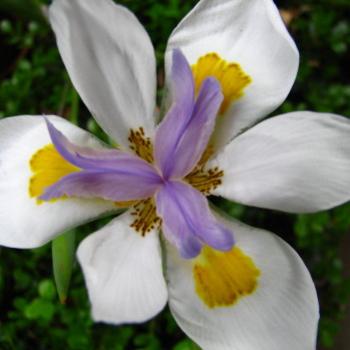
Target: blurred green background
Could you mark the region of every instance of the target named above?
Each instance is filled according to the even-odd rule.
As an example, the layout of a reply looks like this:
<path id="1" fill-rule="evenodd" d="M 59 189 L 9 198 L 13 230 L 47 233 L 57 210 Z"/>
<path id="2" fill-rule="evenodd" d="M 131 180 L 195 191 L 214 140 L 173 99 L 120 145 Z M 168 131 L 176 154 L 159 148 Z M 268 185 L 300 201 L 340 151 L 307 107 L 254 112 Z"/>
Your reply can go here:
<path id="1" fill-rule="evenodd" d="M 68 300 L 64 306 L 59 303 L 53 279 L 51 256 L 51 245 L 32 250 L 0 249 L 0 350 L 44 349 L 101 350 L 145 349 L 150 350 L 188 350 L 199 349 L 178 329 L 168 310 L 144 325 L 115 327 L 102 324 L 93 324 L 90 318 L 87 296 L 79 266 L 75 262 Z M 74 116 L 75 122 L 99 136 L 104 137 L 73 89 L 59 56 L 53 35 L 41 12 L 43 6 L 50 1 L 28 0 L 0 0 L 0 117 L 25 114 L 53 113 L 66 117 Z M 311 215 L 292 215 L 260 209 L 248 208 L 215 198 L 214 202 L 233 216 L 249 224 L 267 229 L 279 234 L 297 250 L 308 266 L 316 284 L 321 306 L 321 319 L 319 333 L 319 349 L 348 350 L 350 346 L 349 334 L 350 320 L 346 324 L 347 305 L 350 297 L 349 260 L 347 266 L 350 225 L 350 204 L 329 211 Z M 350 46 L 350 0 L 311 1 L 307 0 L 286 0 L 276 2 L 301 53 L 301 65 L 296 83 L 288 99 L 277 112 L 285 112 L 304 109 L 329 112 L 350 116 L 350 82 L 349 78 Z M 146 0 L 140 1 L 124 0 L 118 2 L 124 4 L 136 14 L 148 31 L 156 48 L 158 62 L 159 82 L 163 82 L 163 54 L 167 39 L 173 28 L 197 1 L 164 0 L 160 1 Z M 76 229 L 77 241 L 104 224 L 109 219 L 99 222 Z"/>

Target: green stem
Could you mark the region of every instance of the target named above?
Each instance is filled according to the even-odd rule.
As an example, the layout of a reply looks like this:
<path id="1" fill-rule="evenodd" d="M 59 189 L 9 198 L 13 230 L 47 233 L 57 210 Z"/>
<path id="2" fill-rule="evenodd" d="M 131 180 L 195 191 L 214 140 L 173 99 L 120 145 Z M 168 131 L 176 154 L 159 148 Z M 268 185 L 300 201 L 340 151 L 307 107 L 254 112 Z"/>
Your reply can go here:
<path id="1" fill-rule="evenodd" d="M 69 118 L 72 123 L 78 125 L 79 104 L 80 98 L 79 100 L 79 96 L 76 90 L 72 86 L 71 99 L 71 109 L 70 116 Z"/>

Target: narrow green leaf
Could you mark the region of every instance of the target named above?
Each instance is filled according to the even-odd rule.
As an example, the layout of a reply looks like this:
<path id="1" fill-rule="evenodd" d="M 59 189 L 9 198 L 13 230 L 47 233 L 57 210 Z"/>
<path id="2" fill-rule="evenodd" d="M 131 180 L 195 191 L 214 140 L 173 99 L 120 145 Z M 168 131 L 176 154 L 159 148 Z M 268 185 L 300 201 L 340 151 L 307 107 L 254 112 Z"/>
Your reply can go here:
<path id="1" fill-rule="evenodd" d="M 66 302 L 72 271 L 74 261 L 75 251 L 75 231 L 73 230 L 65 233 L 59 236 L 52 241 L 52 257 L 54 277 L 59 298 L 61 303 L 63 304 Z"/>

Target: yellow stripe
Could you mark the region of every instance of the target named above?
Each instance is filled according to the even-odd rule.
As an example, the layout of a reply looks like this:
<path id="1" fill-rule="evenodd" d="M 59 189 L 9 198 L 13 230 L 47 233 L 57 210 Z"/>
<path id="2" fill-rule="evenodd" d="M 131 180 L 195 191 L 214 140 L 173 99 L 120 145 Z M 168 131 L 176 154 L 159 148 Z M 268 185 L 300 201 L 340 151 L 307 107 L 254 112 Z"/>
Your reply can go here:
<path id="1" fill-rule="evenodd" d="M 244 90 L 252 81 L 251 77 L 245 73 L 238 63 L 228 62 L 220 57 L 217 53 L 209 53 L 199 58 L 196 64 L 192 65 L 192 72 L 194 77 L 196 93 L 198 93 L 201 86 L 204 80 L 209 77 L 214 77 L 219 81 L 224 97 L 219 114 L 224 114 L 233 102 L 242 97 Z"/>
<path id="2" fill-rule="evenodd" d="M 81 170 L 68 162 L 58 153 L 53 144 L 49 144 L 40 149 L 35 153 L 33 155 L 30 160 L 30 168 L 32 172 L 32 176 L 29 180 L 29 195 L 33 198 L 37 198 L 43 194 L 46 188 L 52 185 L 65 176 Z M 37 199 L 38 205 L 44 201 Z"/>
<path id="3" fill-rule="evenodd" d="M 220 252 L 206 246 L 202 250 L 201 254 L 195 260 L 193 267 L 193 276 L 195 285 L 195 289 L 200 299 L 210 308 L 229 306 L 233 305 L 241 298 L 250 295 L 257 289 L 260 272 L 250 257 L 246 255 L 238 247 L 234 247 L 230 252 Z"/>

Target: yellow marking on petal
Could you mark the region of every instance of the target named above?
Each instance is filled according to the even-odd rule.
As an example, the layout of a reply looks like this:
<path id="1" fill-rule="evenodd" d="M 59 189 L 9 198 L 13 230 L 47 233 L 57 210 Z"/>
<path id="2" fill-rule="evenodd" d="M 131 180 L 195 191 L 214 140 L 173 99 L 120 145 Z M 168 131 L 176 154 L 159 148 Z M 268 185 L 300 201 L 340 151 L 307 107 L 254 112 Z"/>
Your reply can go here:
<path id="1" fill-rule="evenodd" d="M 202 301 L 210 308 L 230 306 L 235 304 L 241 298 L 250 295 L 257 289 L 260 271 L 255 265 L 251 257 L 244 254 L 242 250 L 237 247 L 233 247 L 232 251 L 226 252 L 220 252 L 209 247 L 205 246 L 202 250 L 201 254 L 195 259 L 193 269 L 193 276 L 195 284 L 195 290 Z"/>
<path id="2" fill-rule="evenodd" d="M 141 126 L 139 129 L 135 130 L 131 129 L 130 134 L 128 139 L 130 143 L 130 149 L 134 151 L 136 155 L 137 155 L 141 158 L 150 163 L 153 163 L 153 146 L 151 141 L 150 138 L 145 135 L 144 130 Z"/>
<path id="3" fill-rule="evenodd" d="M 46 188 L 52 185 L 65 176 L 80 170 L 80 169 L 74 166 L 62 157 L 55 148 L 53 144 L 49 144 L 38 150 L 31 158 L 29 163 L 31 171 L 33 173 L 29 181 L 29 196 L 36 199 L 44 193 Z M 37 204 L 43 203 L 43 200 L 37 199 Z"/>
<path id="4" fill-rule="evenodd" d="M 161 219 L 157 216 L 155 204 L 153 198 L 150 198 L 145 200 L 139 201 L 134 207 L 134 212 L 132 212 L 132 215 L 135 216 L 135 220 L 133 222 L 130 226 L 132 227 L 143 236 L 144 236 L 153 229 L 161 225 Z"/>
<path id="5" fill-rule="evenodd" d="M 205 195 L 209 195 L 214 190 L 222 183 L 222 179 L 224 175 L 224 171 L 217 167 L 209 169 L 205 169 L 205 165 L 212 155 L 213 154 L 213 150 L 212 146 L 208 145 L 196 167 L 185 177 L 185 181 Z"/>
<path id="6" fill-rule="evenodd" d="M 220 83 L 224 99 L 220 108 L 219 114 L 224 114 L 231 104 L 233 102 L 242 97 L 244 89 L 253 81 L 250 76 L 246 74 L 238 63 L 230 62 L 223 59 L 216 53 L 210 53 L 199 58 L 196 64 L 192 65 L 192 72 L 194 77 L 196 93 L 198 93 L 201 86 L 204 80 L 209 77 L 215 77 Z"/>

